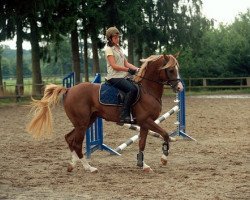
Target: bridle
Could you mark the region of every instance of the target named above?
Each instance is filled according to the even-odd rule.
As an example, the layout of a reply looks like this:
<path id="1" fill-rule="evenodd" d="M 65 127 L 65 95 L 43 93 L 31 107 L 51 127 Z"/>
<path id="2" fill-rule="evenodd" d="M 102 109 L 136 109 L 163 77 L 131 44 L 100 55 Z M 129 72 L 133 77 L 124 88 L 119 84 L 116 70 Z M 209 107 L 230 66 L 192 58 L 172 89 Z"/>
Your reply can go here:
<path id="1" fill-rule="evenodd" d="M 181 79 L 177 78 L 179 79 L 173 79 L 165 81 L 159 81 L 147 78 L 141 76 L 135 75 L 136 76 L 142 79 L 149 81 L 154 82 L 160 85 L 169 85 L 172 89 L 176 87 L 177 86 L 180 81 L 181 83 Z M 167 76 L 167 69 L 164 69 L 164 70 Z M 174 82 L 176 84 L 171 84 Z"/>

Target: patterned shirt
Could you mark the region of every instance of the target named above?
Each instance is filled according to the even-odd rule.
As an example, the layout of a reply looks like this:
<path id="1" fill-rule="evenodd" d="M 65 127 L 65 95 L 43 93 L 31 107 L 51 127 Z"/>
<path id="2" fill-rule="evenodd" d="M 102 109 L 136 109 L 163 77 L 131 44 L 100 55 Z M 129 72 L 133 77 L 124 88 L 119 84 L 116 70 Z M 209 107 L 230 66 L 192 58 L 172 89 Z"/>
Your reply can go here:
<path id="1" fill-rule="evenodd" d="M 125 57 L 125 56 L 121 49 L 118 50 L 115 46 L 111 47 L 110 46 L 106 46 L 105 49 L 105 56 L 107 64 L 107 75 L 106 79 L 108 80 L 112 78 L 123 78 L 127 76 L 128 74 L 128 72 L 114 70 L 109 63 L 107 58 L 108 58 L 109 54 L 110 55 L 114 56 L 115 61 L 118 66 L 120 66 L 124 67 Z"/>

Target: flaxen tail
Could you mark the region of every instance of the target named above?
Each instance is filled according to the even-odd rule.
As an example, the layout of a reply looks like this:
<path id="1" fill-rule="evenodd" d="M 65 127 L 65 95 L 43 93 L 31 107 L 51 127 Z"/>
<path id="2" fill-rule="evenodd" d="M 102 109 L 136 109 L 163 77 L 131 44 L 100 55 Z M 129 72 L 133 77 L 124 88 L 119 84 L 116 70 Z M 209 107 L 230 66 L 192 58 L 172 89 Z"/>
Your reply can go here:
<path id="1" fill-rule="evenodd" d="M 47 85 L 45 89 L 43 99 L 39 100 L 32 99 L 32 104 L 31 102 L 32 107 L 31 111 L 35 112 L 34 113 L 34 117 L 33 118 L 27 126 L 26 129 L 33 137 L 39 138 L 43 136 L 50 136 L 53 130 L 52 123 L 52 118 L 51 107 L 55 106 L 59 101 L 59 96 L 66 93 L 67 89 L 61 86 L 50 84 L 51 85 Z"/>

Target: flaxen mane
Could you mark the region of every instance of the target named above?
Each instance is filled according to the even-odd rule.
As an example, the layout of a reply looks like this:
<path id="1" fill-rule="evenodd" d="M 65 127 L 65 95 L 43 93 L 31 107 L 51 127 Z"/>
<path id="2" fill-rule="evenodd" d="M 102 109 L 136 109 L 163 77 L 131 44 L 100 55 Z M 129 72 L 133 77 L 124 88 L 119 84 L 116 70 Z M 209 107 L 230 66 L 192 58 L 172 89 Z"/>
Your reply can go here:
<path id="1" fill-rule="evenodd" d="M 172 55 L 166 55 L 168 59 L 168 60 L 167 64 L 161 69 L 165 69 L 171 66 L 175 66 L 179 68 L 179 65 L 177 59 Z"/>
<path id="2" fill-rule="evenodd" d="M 160 58 L 163 55 L 151 55 L 151 56 L 145 59 L 143 59 L 139 60 L 143 63 L 142 64 L 138 73 L 136 77 L 135 75 L 134 81 L 136 82 L 140 82 L 142 79 L 142 78 L 144 75 L 149 62 L 154 61 Z"/>
<path id="3" fill-rule="evenodd" d="M 137 75 L 138 76 L 135 76 L 134 80 L 135 82 L 139 82 L 141 81 L 143 76 L 144 76 L 146 70 L 149 62 L 158 60 L 159 59 L 164 55 L 152 55 L 151 56 L 145 59 L 141 59 L 142 64 L 140 68 L 140 70 Z M 162 67 L 161 69 L 165 69 L 171 66 L 175 66 L 179 67 L 178 61 L 176 59 L 173 55 L 165 55 L 166 56 L 168 60 L 167 64 Z"/>

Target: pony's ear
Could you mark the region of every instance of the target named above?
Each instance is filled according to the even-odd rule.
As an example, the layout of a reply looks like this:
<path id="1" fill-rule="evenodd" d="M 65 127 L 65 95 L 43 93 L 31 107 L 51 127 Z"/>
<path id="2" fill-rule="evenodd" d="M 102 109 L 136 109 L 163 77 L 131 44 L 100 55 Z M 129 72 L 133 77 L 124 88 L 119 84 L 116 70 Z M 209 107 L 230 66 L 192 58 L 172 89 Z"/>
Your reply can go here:
<path id="1" fill-rule="evenodd" d="M 166 61 L 167 63 L 169 61 L 170 57 L 169 55 L 164 54 L 164 56 L 163 54 L 164 58 Z"/>
<path id="2" fill-rule="evenodd" d="M 180 54 L 180 51 L 176 53 L 173 55 L 175 58 L 178 58 Z"/>

